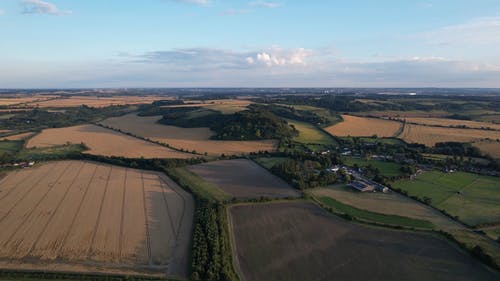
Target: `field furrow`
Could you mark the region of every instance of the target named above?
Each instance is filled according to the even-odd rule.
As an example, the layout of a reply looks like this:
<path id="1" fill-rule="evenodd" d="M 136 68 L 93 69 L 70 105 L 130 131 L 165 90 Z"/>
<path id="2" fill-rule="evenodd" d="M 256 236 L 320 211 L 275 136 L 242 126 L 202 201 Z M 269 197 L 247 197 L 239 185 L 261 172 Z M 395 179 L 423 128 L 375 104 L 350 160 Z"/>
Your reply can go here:
<path id="1" fill-rule="evenodd" d="M 92 249 L 90 254 L 90 258 L 95 261 L 109 261 L 118 262 L 120 257 L 119 255 L 120 249 L 120 230 L 122 207 L 121 200 L 123 197 L 124 184 L 123 180 L 125 175 L 125 169 L 113 169 L 108 180 L 105 195 L 103 200 L 102 209 L 100 213 L 100 219 L 97 226 L 95 236 L 93 240 Z"/>
<path id="2" fill-rule="evenodd" d="M 60 256 L 70 261 L 79 260 L 85 260 L 91 245 L 92 237 L 94 232 L 94 228 L 97 222 L 101 203 L 104 193 L 104 189 L 111 167 L 107 166 L 99 167 L 89 187 L 88 193 L 85 197 L 81 207 L 64 245 Z"/>

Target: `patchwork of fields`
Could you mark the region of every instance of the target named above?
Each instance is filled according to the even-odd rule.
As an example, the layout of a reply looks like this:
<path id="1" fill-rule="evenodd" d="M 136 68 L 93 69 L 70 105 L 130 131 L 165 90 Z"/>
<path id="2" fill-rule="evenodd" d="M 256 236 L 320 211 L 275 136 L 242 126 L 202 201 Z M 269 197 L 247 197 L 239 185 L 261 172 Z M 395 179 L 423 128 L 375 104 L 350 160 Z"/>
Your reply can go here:
<path id="1" fill-rule="evenodd" d="M 157 100 L 164 99 L 164 98 L 156 96 L 113 96 L 109 97 L 89 96 L 71 96 L 69 97 L 58 97 L 50 99 L 33 101 L 27 104 L 29 106 L 45 108 L 49 107 L 77 107 L 83 105 L 94 107 L 103 107 L 115 105 L 122 105 L 143 104 L 150 103 Z"/>
<path id="2" fill-rule="evenodd" d="M 402 127 L 402 123 L 394 121 L 372 118 L 359 117 L 348 115 L 341 115 L 344 121 L 332 126 L 325 128 L 326 131 L 333 135 L 338 136 L 356 136 L 360 137 L 364 136 L 367 137 L 375 135 L 379 137 L 392 137 L 396 136 Z"/>
<path id="3" fill-rule="evenodd" d="M 262 151 L 275 151 L 277 143 L 273 140 L 255 141 L 228 141 L 210 140 L 210 137 L 215 134 L 208 128 L 184 128 L 164 125 L 157 123 L 161 116 L 145 117 L 140 117 L 135 114 L 129 114 L 120 117 L 110 118 L 102 122 L 103 125 L 146 138 L 168 144 L 173 147 L 190 151 L 195 151 L 199 153 L 206 153 L 212 156 L 220 156 L 221 154 L 232 155 L 239 155 Z"/>
<path id="4" fill-rule="evenodd" d="M 229 210 L 237 268 L 247 281 L 256 280 L 339 280 L 347 281 L 353 280 L 447 280 L 451 281 L 462 280 L 498 280 L 498 276 L 484 268 L 481 263 L 459 250 L 444 239 L 432 235 L 391 230 L 354 224 L 340 219 L 328 213 L 314 204 L 306 202 L 288 202 L 284 203 L 249 204 L 232 206 Z"/>
<path id="5" fill-rule="evenodd" d="M 459 172 L 453 173 L 445 173 L 434 171 L 420 174 L 414 181 L 404 180 L 395 183 L 393 187 L 406 191 L 409 195 L 413 195 L 422 198 L 427 197 L 431 199 L 431 204 L 439 209 L 443 209 L 450 214 L 457 217 L 462 221 L 470 225 L 475 225 L 487 223 L 495 223 L 500 222 L 500 190 L 498 187 L 498 179 L 493 177 L 482 176 L 475 174 Z"/>
<path id="6" fill-rule="evenodd" d="M 82 272 L 123 272 L 186 277 L 194 203 L 190 196 L 164 175 L 154 172 L 144 171 L 82 161 L 61 161 L 41 165 L 35 168 L 20 170 L 8 174 L 0 183 L 0 268 L 21 269 L 49 269 Z"/>
<path id="7" fill-rule="evenodd" d="M 295 189 L 279 178 L 273 175 L 252 161 L 243 159 L 237 159 L 235 160 L 227 160 L 211 162 L 188 167 L 188 169 L 206 181 L 215 185 L 231 196 L 237 198 L 258 198 L 262 197 L 273 198 L 298 197 L 299 193 Z"/>
<path id="8" fill-rule="evenodd" d="M 484 128 L 489 128 L 497 130 L 500 130 L 500 124 L 496 124 L 487 122 L 481 122 L 465 120 L 460 120 L 444 118 L 405 118 L 406 121 L 412 123 L 425 125 L 436 126 L 451 126 L 449 127 L 465 126 L 469 128 L 475 128 L 479 129 Z"/>
<path id="9" fill-rule="evenodd" d="M 45 129 L 39 134 L 30 139 L 27 143 L 27 148 L 40 147 L 48 147 L 70 143 L 78 144 L 83 143 L 89 148 L 88 153 L 97 155 L 112 156 L 119 156 L 131 158 L 138 158 L 142 157 L 147 158 L 192 158 L 196 155 L 176 151 L 160 145 L 152 143 L 104 128 L 93 125 L 81 125 L 72 127 L 49 129 Z"/>

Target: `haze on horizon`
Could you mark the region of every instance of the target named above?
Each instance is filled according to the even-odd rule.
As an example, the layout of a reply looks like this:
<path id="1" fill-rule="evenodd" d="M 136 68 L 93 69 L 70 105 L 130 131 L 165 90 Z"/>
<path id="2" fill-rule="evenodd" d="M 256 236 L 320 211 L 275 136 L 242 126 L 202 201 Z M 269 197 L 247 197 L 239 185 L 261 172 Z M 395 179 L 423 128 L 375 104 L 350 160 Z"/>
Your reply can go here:
<path id="1" fill-rule="evenodd" d="M 489 87 L 500 88 L 500 0 L 358 1 L 238 0 L 111 0 L 105 1 L 93 0 L 79 1 L 57 0 L 0 0 L 0 88 L 161 87 Z"/>

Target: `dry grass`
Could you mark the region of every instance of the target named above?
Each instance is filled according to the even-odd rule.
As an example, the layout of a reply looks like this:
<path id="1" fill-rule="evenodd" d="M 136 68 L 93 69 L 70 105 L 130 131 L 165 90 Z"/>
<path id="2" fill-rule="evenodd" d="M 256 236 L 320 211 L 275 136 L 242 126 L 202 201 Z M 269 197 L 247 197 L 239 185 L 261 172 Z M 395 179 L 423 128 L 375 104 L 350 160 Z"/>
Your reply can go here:
<path id="1" fill-rule="evenodd" d="M 18 140 L 22 140 L 26 139 L 30 137 L 35 133 L 32 132 L 26 132 L 28 133 L 24 133 L 13 135 L 2 137 L 0 137 L 0 141 L 9 140 L 13 141 Z"/>
<path id="2" fill-rule="evenodd" d="M 416 110 L 408 111 L 394 111 L 388 110 L 390 111 L 372 111 L 362 112 L 356 113 L 356 115 L 365 116 L 387 117 L 400 118 L 435 118 L 444 117 L 450 114 L 445 111 L 438 110 L 430 111 L 420 111 Z"/>
<path id="3" fill-rule="evenodd" d="M 338 136 L 371 136 L 376 135 L 379 137 L 391 137 L 395 136 L 402 126 L 400 122 L 371 118 L 359 117 L 348 115 L 341 115 L 344 121 L 332 126 L 325 128 L 326 131 L 333 135 Z"/>
<path id="4" fill-rule="evenodd" d="M 400 137 L 407 142 L 424 144 L 428 146 L 434 146 L 438 142 L 446 142 L 450 141 L 457 142 L 475 142 L 487 139 L 494 139 L 492 140 L 500 139 L 500 132 L 496 131 L 473 129 L 446 128 L 407 124 L 406 125 Z"/>
<path id="5" fill-rule="evenodd" d="M 1 267 L 10 268 L 31 268 L 36 269 L 41 265 L 48 269 L 52 263 L 66 265 L 56 270 L 69 267 L 69 271 L 86 272 L 133 271 L 161 276 L 169 275 L 186 277 L 190 235 L 194 205 L 192 197 L 162 174 L 84 161 L 61 161 L 10 173 L 0 183 L 1 196 L 0 213 L 0 249 Z"/>
<path id="6" fill-rule="evenodd" d="M 231 196 L 237 198 L 258 198 L 262 197 L 271 198 L 298 197 L 300 194 L 284 181 L 270 173 L 259 165 L 252 161 L 244 159 L 238 159 L 234 160 L 228 160 L 211 162 L 188 167 L 189 170 L 208 182 L 219 187 L 225 192 Z"/>
<path id="7" fill-rule="evenodd" d="M 112 96 L 108 97 L 86 96 L 73 96 L 69 97 L 63 97 L 55 99 L 39 102 L 33 102 L 28 104 L 29 106 L 46 108 L 47 107 L 75 107 L 85 105 L 92 107 L 104 107 L 114 105 L 123 105 L 142 104 L 151 103 L 157 100 L 163 99 L 165 98 L 154 96 Z"/>
<path id="8" fill-rule="evenodd" d="M 500 142 L 496 141 L 481 141 L 483 142 L 479 142 L 473 143 L 473 145 L 481 150 L 481 152 L 489 155 L 495 158 L 499 159 L 500 157 Z"/>
<path id="9" fill-rule="evenodd" d="M 497 130 L 500 130 L 500 124 L 496 124 L 485 122 L 470 121 L 466 120 L 461 120 L 442 118 L 405 118 L 407 122 L 418 124 L 434 126 L 447 126 L 451 127 L 464 126 L 471 128 L 475 128 L 479 129 L 484 128 L 489 128 Z"/>
<path id="10" fill-rule="evenodd" d="M 176 105 L 164 106 L 167 107 L 202 107 L 214 110 L 219 111 L 225 114 L 229 114 L 241 111 L 246 109 L 249 105 L 253 103 L 253 102 L 247 100 L 239 99 L 224 99 L 222 100 L 207 100 L 209 101 L 202 100 L 198 100 L 186 101 L 186 103 L 181 105 Z"/>
<path id="11" fill-rule="evenodd" d="M 233 155 L 247 154 L 252 152 L 265 151 L 274 151 L 277 145 L 275 140 L 253 141 L 221 141 L 208 139 L 214 134 L 209 128 L 185 128 L 163 125 L 156 122 L 162 118 L 158 116 L 148 117 L 140 117 L 134 114 L 129 114 L 120 117 L 110 118 L 102 122 L 103 125 L 146 138 L 168 144 L 173 147 L 190 151 L 196 150 L 199 153 L 206 153 L 213 156 L 218 156 L 222 154 Z"/>
<path id="12" fill-rule="evenodd" d="M 452 281 L 459 280 L 498 280 L 497 274 L 488 270 L 478 261 L 443 239 L 433 235 L 392 230 L 361 225 L 348 222 L 329 214 L 314 204 L 307 202 L 286 202 L 284 203 L 250 204 L 231 206 L 229 210 L 237 267 L 246 281 L 261 280 L 387 280 L 428 280 Z"/>
<path id="13" fill-rule="evenodd" d="M 152 143 L 145 141 L 107 129 L 93 125 L 81 125 L 71 127 L 51 129 L 44 130 L 39 134 L 30 139 L 27 144 L 27 148 L 38 147 L 48 147 L 70 143 L 78 144 L 83 143 L 89 148 L 88 153 L 96 155 L 113 156 L 119 156 L 131 158 L 191 158 L 195 155 L 180 152 Z"/>
<path id="14" fill-rule="evenodd" d="M 342 186 L 333 186 L 331 187 L 315 189 L 310 192 L 317 196 L 324 196 L 332 198 L 344 204 L 356 207 L 357 208 L 373 212 L 390 215 L 395 215 L 428 221 L 433 223 L 437 228 L 446 230 L 451 229 L 463 229 L 462 225 L 455 222 L 434 209 L 394 192 L 388 193 L 362 193 L 355 191 L 348 187 Z"/>

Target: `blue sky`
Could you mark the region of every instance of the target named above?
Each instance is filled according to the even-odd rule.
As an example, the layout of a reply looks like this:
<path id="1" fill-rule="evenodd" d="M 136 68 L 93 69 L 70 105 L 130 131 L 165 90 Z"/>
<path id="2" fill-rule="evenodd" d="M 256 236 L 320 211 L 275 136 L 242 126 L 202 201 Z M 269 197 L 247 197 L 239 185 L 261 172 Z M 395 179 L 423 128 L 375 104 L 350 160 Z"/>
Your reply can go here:
<path id="1" fill-rule="evenodd" d="M 500 0 L 371 1 L 219 0 L 0 0 L 0 88 L 37 87 L 253 87 L 500 87 Z"/>

